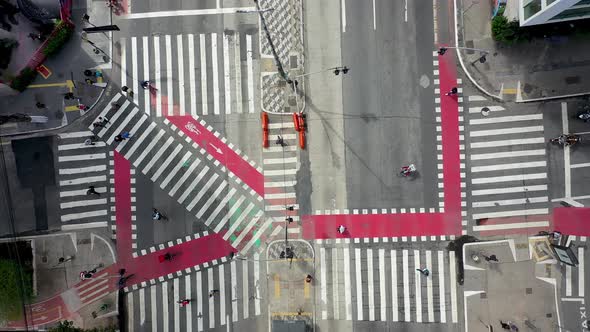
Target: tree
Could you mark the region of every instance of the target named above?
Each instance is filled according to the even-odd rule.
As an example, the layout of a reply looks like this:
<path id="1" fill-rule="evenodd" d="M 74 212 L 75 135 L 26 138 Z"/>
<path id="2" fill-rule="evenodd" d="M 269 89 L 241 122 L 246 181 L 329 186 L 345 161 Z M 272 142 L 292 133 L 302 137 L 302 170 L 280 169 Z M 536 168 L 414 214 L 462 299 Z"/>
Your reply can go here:
<path id="1" fill-rule="evenodd" d="M 496 16 L 493 18 L 491 27 L 492 31 L 492 35 L 493 39 L 501 43 L 510 44 L 521 39 L 522 35 L 518 21 L 510 21 L 503 15 L 504 11 L 504 6 L 498 12 Z"/>
<path id="2" fill-rule="evenodd" d="M 7 320 L 17 320 L 22 318 L 23 312 L 23 303 L 30 304 L 33 298 L 32 277 L 30 271 L 26 271 L 15 261 L 0 259 L 0 316 Z"/>

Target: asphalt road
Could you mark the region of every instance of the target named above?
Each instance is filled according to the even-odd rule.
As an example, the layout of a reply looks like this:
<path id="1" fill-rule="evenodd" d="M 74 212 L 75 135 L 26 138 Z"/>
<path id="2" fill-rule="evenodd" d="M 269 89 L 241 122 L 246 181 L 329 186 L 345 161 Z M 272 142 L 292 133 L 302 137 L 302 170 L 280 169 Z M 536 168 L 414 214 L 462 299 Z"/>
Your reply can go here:
<path id="1" fill-rule="evenodd" d="M 376 0 L 374 10 L 371 2 L 346 1 L 346 11 L 349 16 L 346 25 L 346 31 L 342 33 L 342 63 L 350 67 L 350 72 L 343 80 L 343 107 L 342 114 L 344 121 L 346 175 L 348 206 L 353 208 L 435 207 L 434 189 L 436 152 L 435 148 L 434 95 L 432 76 L 433 25 L 432 3 L 426 1 L 408 2 L 407 15 L 403 3 Z M 413 181 L 397 177 L 396 173 L 399 168 L 410 163 L 415 163 L 421 175 Z"/>

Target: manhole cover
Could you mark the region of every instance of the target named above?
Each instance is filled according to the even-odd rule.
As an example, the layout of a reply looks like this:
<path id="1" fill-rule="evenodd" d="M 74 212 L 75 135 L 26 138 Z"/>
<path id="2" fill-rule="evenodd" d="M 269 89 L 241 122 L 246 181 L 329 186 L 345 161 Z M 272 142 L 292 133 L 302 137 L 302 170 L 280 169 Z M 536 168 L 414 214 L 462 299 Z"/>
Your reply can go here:
<path id="1" fill-rule="evenodd" d="M 483 107 L 481 110 L 481 112 L 482 116 L 487 117 L 490 113 L 490 109 L 487 107 Z"/>

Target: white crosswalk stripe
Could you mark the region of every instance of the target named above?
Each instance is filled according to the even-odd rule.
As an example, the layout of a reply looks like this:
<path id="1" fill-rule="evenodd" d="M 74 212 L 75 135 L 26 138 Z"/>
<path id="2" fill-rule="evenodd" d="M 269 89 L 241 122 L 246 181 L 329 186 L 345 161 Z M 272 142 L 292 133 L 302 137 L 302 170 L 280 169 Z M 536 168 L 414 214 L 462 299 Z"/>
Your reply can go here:
<path id="1" fill-rule="evenodd" d="M 252 113 L 256 112 L 255 77 L 255 69 L 258 65 L 258 47 L 254 43 L 258 40 L 257 35 L 234 32 L 220 33 L 140 36 L 121 39 L 121 63 L 122 67 L 121 76 L 122 85 L 127 85 L 134 93 L 132 101 L 147 114 L 159 117 L 169 115 L 205 115 L 212 114 L 217 115 L 248 112 Z M 153 88 L 143 89 L 140 83 L 147 80 L 153 83 Z M 187 68 L 191 69 L 186 73 Z"/>
<path id="2" fill-rule="evenodd" d="M 110 185 L 108 179 L 108 149 L 105 142 L 97 141 L 92 145 L 86 145 L 85 141 L 93 137 L 93 133 L 88 131 L 73 132 L 58 134 L 59 142 L 57 148 L 57 155 L 59 162 L 58 174 L 59 192 L 60 216 L 62 223 L 70 224 L 82 224 L 108 226 L 110 206 L 108 198 Z M 99 195 L 87 195 L 89 186 L 94 186 Z"/>
<path id="3" fill-rule="evenodd" d="M 353 248 L 353 255 L 348 254 L 352 248 L 345 247 L 325 248 L 321 247 L 319 251 L 320 257 L 319 271 L 320 275 L 319 289 L 319 300 L 322 319 L 335 320 L 403 321 L 410 322 L 449 322 L 458 323 L 456 297 L 451 291 L 457 291 L 453 287 L 451 273 L 456 271 L 450 267 L 451 258 L 447 250 L 391 250 L 367 248 Z M 429 276 L 424 276 L 415 270 L 420 268 L 427 268 L 430 272 Z M 333 300 L 343 297 L 343 301 Z M 352 264 L 354 271 L 350 270 Z"/>
<path id="4" fill-rule="evenodd" d="M 119 98 L 113 100 L 122 106 L 117 110 L 106 107 L 98 116 L 110 118 L 110 125 L 98 131 L 98 136 L 117 147 L 119 152 L 152 181 L 199 219 L 217 232 L 225 231 L 224 239 L 235 236 L 233 244 L 239 250 L 248 250 L 259 237 L 272 230 L 269 224 L 273 220 L 261 218 L 262 212 L 258 195 L 236 177 L 228 176 L 226 168 L 214 159 L 203 149 L 195 149 L 192 142 L 176 134 L 177 128 L 155 123 L 120 93 Z M 62 184 L 68 186 L 95 182 L 99 180 L 107 181 L 105 175 L 96 175 L 92 172 L 67 181 L 78 181 Z M 113 138 L 127 129 L 132 137 L 118 144 Z M 68 156 L 68 160 L 79 159 L 101 159 L 98 155 L 86 153 L 80 156 Z M 77 173 L 68 167 L 68 173 Z"/>
<path id="5" fill-rule="evenodd" d="M 491 103 L 485 98 L 468 98 L 469 113 L 464 115 L 467 125 L 465 129 L 465 147 L 468 176 L 468 183 L 469 224 L 472 230 L 480 232 L 491 232 L 486 235 L 533 232 L 549 226 L 548 209 L 546 142 L 544 137 L 543 114 L 526 110 L 517 112 Z M 481 114 L 481 109 L 486 107 L 490 111 L 487 115 Z"/>
<path id="6" fill-rule="evenodd" d="M 206 329 L 222 327 L 225 329 L 229 323 L 250 318 L 261 314 L 260 310 L 256 310 L 256 303 L 261 297 L 257 290 L 257 279 L 262 272 L 265 276 L 265 265 L 258 260 L 240 261 L 233 260 L 219 265 L 215 265 L 181 277 L 159 283 L 127 293 L 127 305 L 130 331 L 202 331 Z M 189 299 L 189 305 L 181 306 L 177 301 Z M 213 296 L 209 296 L 210 290 L 219 290 Z M 258 275 L 247 272 L 259 271 Z"/>

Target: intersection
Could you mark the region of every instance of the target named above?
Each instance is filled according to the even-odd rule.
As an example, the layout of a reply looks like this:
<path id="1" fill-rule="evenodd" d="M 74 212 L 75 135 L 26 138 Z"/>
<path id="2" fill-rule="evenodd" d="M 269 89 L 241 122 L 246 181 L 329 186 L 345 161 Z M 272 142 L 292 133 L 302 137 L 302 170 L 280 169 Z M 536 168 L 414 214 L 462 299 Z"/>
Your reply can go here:
<path id="1" fill-rule="evenodd" d="M 453 48 L 441 55 L 436 50 L 455 38 L 453 7 L 418 1 L 399 6 L 385 2 L 357 3 L 345 0 L 308 4 L 298 1 L 216 1 L 195 4 L 123 2 L 126 12 L 113 18 L 122 29 L 113 39 L 112 69 L 106 74 L 110 82 L 98 104 L 73 125 L 51 132 L 56 183 L 57 221 L 49 226 L 64 232 L 108 232 L 112 238 L 104 243 L 116 259 L 90 277 L 26 307 L 32 312 L 28 321 L 10 321 L 6 328 L 43 327 L 64 319 L 81 319 L 83 310 L 101 306 L 110 294 L 119 294 L 118 326 L 125 331 L 266 331 L 279 322 L 300 322 L 325 330 L 485 331 L 498 320 L 514 320 L 523 327 L 532 322 L 524 312 L 498 318 L 488 306 L 485 318 L 467 306 L 491 305 L 484 295 L 498 284 L 475 283 L 484 274 L 502 284 L 502 274 L 492 265 L 474 267 L 481 250 L 465 255 L 453 246 L 509 243 L 515 265 L 504 265 L 507 275 L 522 273 L 516 265 L 531 263 L 536 247 L 527 244 L 542 231 L 558 230 L 566 236 L 560 244 L 572 247 L 580 263 L 576 266 L 554 265 L 534 269 L 535 294 L 547 294 L 543 325 L 574 330 L 579 324 L 571 315 L 585 304 L 584 252 L 589 231 L 584 224 L 588 194 L 576 176 L 585 179 L 585 145 L 563 148 L 550 145 L 547 140 L 565 131 L 586 135 L 581 123 L 570 120 L 581 104 L 573 101 L 522 104 L 495 100 L 481 93 L 461 70 Z M 395 175 L 400 166 L 416 163 L 418 175 L 407 178 Z M 304 142 L 292 115 L 301 110 L 305 117 Z M 269 117 L 268 128 L 261 128 L 261 113 Z M 331 72 L 343 64 L 351 68 L 347 73 Z M 130 278 L 118 285 L 122 268 Z M 263 130 L 268 133 L 269 147 L 264 147 Z M 283 80 L 281 71 L 298 81 Z M 152 217 L 155 208 L 166 218 Z"/>

